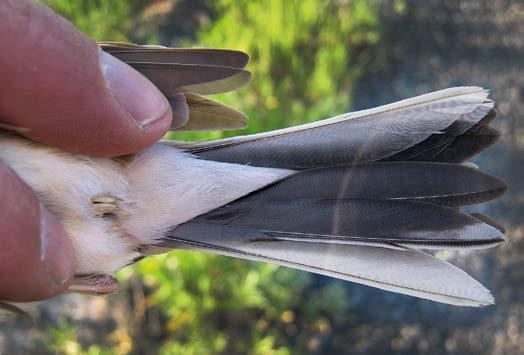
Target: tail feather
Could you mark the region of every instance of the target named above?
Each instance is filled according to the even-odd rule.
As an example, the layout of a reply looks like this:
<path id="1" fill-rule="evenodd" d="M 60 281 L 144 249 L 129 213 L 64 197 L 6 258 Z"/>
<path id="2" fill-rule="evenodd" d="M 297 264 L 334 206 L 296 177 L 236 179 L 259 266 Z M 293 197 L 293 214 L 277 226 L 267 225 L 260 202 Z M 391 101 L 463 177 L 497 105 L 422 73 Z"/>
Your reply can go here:
<path id="1" fill-rule="evenodd" d="M 460 306 L 484 306 L 495 302 L 489 291 L 463 271 L 444 261 L 415 250 L 397 250 L 365 246 L 322 244 L 299 242 L 280 241 L 247 243 L 239 234 L 226 239 L 221 239 L 209 234 L 189 238 L 173 236 L 166 239 L 164 246 L 205 251 L 250 260 L 263 261 L 307 271 L 417 297 Z"/>
<path id="2" fill-rule="evenodd" d="M 505 227 L 501 225 L 495 221 L 493 220 L 488 216 L 481 213 L 475 212 L 477 213 L 473 213 L 470 215 L 480 220 L 485 223 L 490 225 L 498 230 L 503 234 L 506 232 Z"/>
<path id="3" fill-rule="evenodd" d="M 475 125 L 464 134 L 458 137 L 444 150 L 436 156 L 433 160 L 434 161 L 457 163 L 467 161 L 492 145 L 499 139 L 500 135 L 499 131 L 491 127 L 482 125 Z"/>
<path id="4" fill-rule="evenodd" d="M 496 245 L 505 239 L 498 229 L 475 218 L 451 208 L 426 203 L 411 201 L 351 199 L 323 199 L 302 198 L 298 199 L 274 201 L 263 204 L 251 201 L 239 201 L 217 209 L 179 226 L 173 232 L 176 236 L 201 235 L 210 234 L 219 239 L 228 239 L 230 235 L 238 234 L 245 237 L 245 243 L 257 241 L 271 241 L 275 239 L 321 243 L 374 245 L 386 247 L 407 247 L 421 249 L 482 248 Z"/>
<path id="5" fill-rule="evenodd" d="M 214 141 L 188 144 L 182 146 L 189 152 L 204 159 L 258 166 L 300 170 L 318 167 L 385 160 L 443 132 L 460 120 L 460 130 L 455 134 L 460 136 L 491 114 L 493 102 L 487 99 L 488 92 L 480 87 L 460 87 L 440 91 L 372 109 L 351 113 L 312 123 L 275 131 Z"/>
<path id="6" fill-rule="evenodd" d="M 410 295 L 458 305 L 478 306 L 494 303 L 490 292 L 464 272 L 445 262 L 413 249 L 476 248 L 493 246 L 503 240 L 504 229 L 485 215 L 460 213 L 457 207 L 486 201 L 500 196 L 506 188 L 502 181 L 473 169 L 455 164 L 467 160 L 493 144 L 498 139 L 499 133 L 489 126 L 496 115 L 487 91 L 479 87 L 458 87 L 435 92 L 376 108 L 342 115 L 321 121 L 276 131 L 201 143 L 172 143 L 178 147 L 202 159 L 260 167 L 296 170 L 267 179 L 272 184 L 217 209 L 210 211 L 172 229 L 158 245 L 144 247 L 143 253 L 151 253 L 167 247 L 189 248 L 253 260 L 266 261 Z M 198 130 L 243 128 L 246 123 L 245 115 L 229 107 L 199 96 L 229 91 L 244 85 L 251 76 L 244 68 L 249 58 L 243 52 L 212 49 L 184 49 L 137 45 L 118 42 L 99 43 L 103 50 L 126 62 L 151 80 L 168 98 L 174 113 L 174 129 Z M 250 167 L 230 166 L 219 178 L 248 171 Z M 265 184 L 245 178 L 242 183 L 260 186 Z M 274 169 L 265 169 L 270 176 Z"/>
<path id="7" fill-rule="evenodd" d="M 300 198 L 338 199 L 353 198 L 383 200 L 414 200 L 433 203 L 451 207 L 457 207 L 485 202 L 501 196 L 506 191 L 506 185 L 503 180 L 484 173 L 476 169 L 458 164 L 418 162 L 379 162 L 345 166 L 313 169 L 300 172 L 275 183 L 251 194 L 241 200 L 262 204 L 277 200 L 292 200 Z"/>
<path id="8" fill-rule="evenodd" d="M 458 163 L 466 161 L 489 147 L 499 139 L 500 133 L 495 129 L 484 124 L 479 123 L 462 132 L 461 127 L 466 123 L 463 121 L 458 121 L 441 132 L 432 135 L 425 140 L 413 146 L 386 159 L 386 161 L 428 161 Z"/>
<path id="9" fill-rule="evenodd" d="M 207 234 L 226 239 L 231 235 L 244 235 L 245 242 L 281 240 L 322 243 L 373 245 L 387 247 L 404 247 L 433 249 L 490 247 L 505 239 L 499 229 L 485 219 L 467 215 L 451 207 L 488 201 L 503 194 L 507 186 L 503 181 L 472 168 L 457 164 L 408 162 L 379 162 L 346 167 L 320 168 L 296 173 L 228 204 L 193 219 L 177 227 L 173 232 L 176 236 L 198 235 L 203 236 Z"/>

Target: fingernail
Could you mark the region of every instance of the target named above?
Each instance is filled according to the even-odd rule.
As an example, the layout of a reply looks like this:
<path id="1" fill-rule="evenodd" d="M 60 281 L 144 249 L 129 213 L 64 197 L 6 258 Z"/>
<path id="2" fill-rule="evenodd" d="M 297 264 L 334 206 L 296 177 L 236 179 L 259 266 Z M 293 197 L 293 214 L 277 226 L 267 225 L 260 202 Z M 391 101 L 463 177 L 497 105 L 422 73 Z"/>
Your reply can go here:
<path id="1" fill-rule="evenodd" d="M 106 52 L 99 50 L 99 60 L 102 72 L 106 81 L 106 85 L 110 92 L 120 105 L 140 126 L 144 127 L 161 118 L 165 115 L 169 108 L 169 104 L 165 96 L 147 79 L 141 74 L 127 65 Z"/>
<path id="2" fill-rule="evenodd" d="M 54 283 L 58 285 L 63 285 L 73 277 L 73 253 L 70 241 L 58 221 L 43 207 L 41 207 L 40 222 L 41 261 L 42 261 L 48 274 Z"/>

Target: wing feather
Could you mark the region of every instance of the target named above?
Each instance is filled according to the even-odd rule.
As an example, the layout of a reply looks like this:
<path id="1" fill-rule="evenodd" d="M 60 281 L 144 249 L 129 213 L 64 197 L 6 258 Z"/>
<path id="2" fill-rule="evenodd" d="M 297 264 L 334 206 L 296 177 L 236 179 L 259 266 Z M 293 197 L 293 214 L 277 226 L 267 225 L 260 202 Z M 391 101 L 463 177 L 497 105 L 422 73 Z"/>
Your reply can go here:
<path id="1" fill-rule="evenodd" d="M 247 127 L 247 116 L 243 113 L 231 107 L 196 94 L 192 93 L 184 93 L 189 109 L 189 119 L 186 125 L 179 128 L 179 130 L 188 131 L 215 130 L 242 129 Z"/>
<path id="2" fill-rule="evenodd" d="M 244 69 L 250 57 L 245 53 L 239 51 L 219 49 L 195 48 L 170 48 L 152 45 L 139 45 L 122 42 L 98 42 L 99 46 L 105 51 L 125 62 L 140 72 L 156 85 L 167 96 L 173 111 L 173 119 L 172 130 L 208 130 L 241 129 L 247 126 L 247 117 L 242 113 L 228 106 L 200 96 L 225 92 L 236 89 L 249 81 L 250 73 Z"/>
<path id="3" fill-rule="evenodd" d="M 213 65 L 243 69 L 247 64 L 249 60 L 249 56 L 244 52 L 232 50 L 204 48 L 171 48 L 141 47 L 136 48 L 128 47 L 110 47 L 104 46 L 103 49 L 124 62 L 128 62 L 169 63 L 190 64 Z"/>
<path id="4" fill-rule="evenodd" d="M 203 95 L 216 94 L 234 90 L 241 86 L 245 85 L 250 79 L 251 75 L 248 71 L 236 68 L 212 65 L 189 64 L 167 63 L 135 63 L 129 62 L 128 64 L 140 72 L 150 80 L 168 97 L 180 92 L 192 92 Z"/>

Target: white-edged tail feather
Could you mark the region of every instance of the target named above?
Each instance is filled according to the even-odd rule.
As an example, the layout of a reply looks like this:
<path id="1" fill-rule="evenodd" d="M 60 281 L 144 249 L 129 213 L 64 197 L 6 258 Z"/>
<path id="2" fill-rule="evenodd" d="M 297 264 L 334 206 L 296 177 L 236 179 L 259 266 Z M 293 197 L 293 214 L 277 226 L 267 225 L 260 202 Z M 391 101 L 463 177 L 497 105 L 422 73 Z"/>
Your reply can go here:
<path id="1" fill-rule="evenodd" d="M 377 161 L 387 159 L 426 140 L 431 136 L 441 133 L 456 122 L 461 122 L 461 129 L 455 135 L 461 135 L 480 121 L 493 108 L 493 102 L 487 99 L 489 92 L 479 87 L 461 87 L 443 90 L 371 109 L 349 113 L 315 122 L 273 131 L 206 142 L 182 144 L 174 144 L 204 159 L 258 166 L 292 169 L 305 169 L 324 166 Z"/>
<path id="2" fill-rule="evenodd" d="M 345 245 L 302 243 L 282 241 L 276 242 L 244 243 L 240 240 L 214 241 L 212 237 L 196 241 L 176 237 L 169 242 L 178 247 L 185 247 L 250 260 L 268 262 L 358 283 L 390 291 L 449 304 L 464 306 L 485 306 L 494 303 L 494 299 L 488 290 L 462 270 L 444 261 L 418 251 L 410 250 L 398 250 L 376 247 Z"/>

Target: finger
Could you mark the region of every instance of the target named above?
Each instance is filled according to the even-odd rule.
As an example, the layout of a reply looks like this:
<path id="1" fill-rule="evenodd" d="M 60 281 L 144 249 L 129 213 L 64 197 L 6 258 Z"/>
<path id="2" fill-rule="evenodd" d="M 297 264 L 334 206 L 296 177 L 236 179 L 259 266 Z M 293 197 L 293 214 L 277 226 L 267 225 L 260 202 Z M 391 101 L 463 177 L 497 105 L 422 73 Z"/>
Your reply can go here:
<path id="1" fill-rule="evenodd" d="M 51 297 L 64 291 L 67 287 L 73 274 L 73 249 L 71 243 L 66 234 L 56 219 L 41 206 L 37 198 L 28 186 L 19 179 L 8 167 L 0 162 L 0 206 L 0 223 L 2 227 L 0 231 L 0 300 L 23 302 L 39 300 Z"/>
<path id="2" fill-rule="evenodd" d="M 125 64 L 99 49 L 97 45 L 78 32 L 71 24 L 46 7 L 27 0 L 2 0 L 0 4 L 0 54 L 0 123 L 14 128 L 24 135 L 47 144 L 78 153 L 102 156 L 107 156 L 127 154 L 148 146 L 159 139 L 171 125 L 171 110 L 167 99 L 143 76 Z"/>

